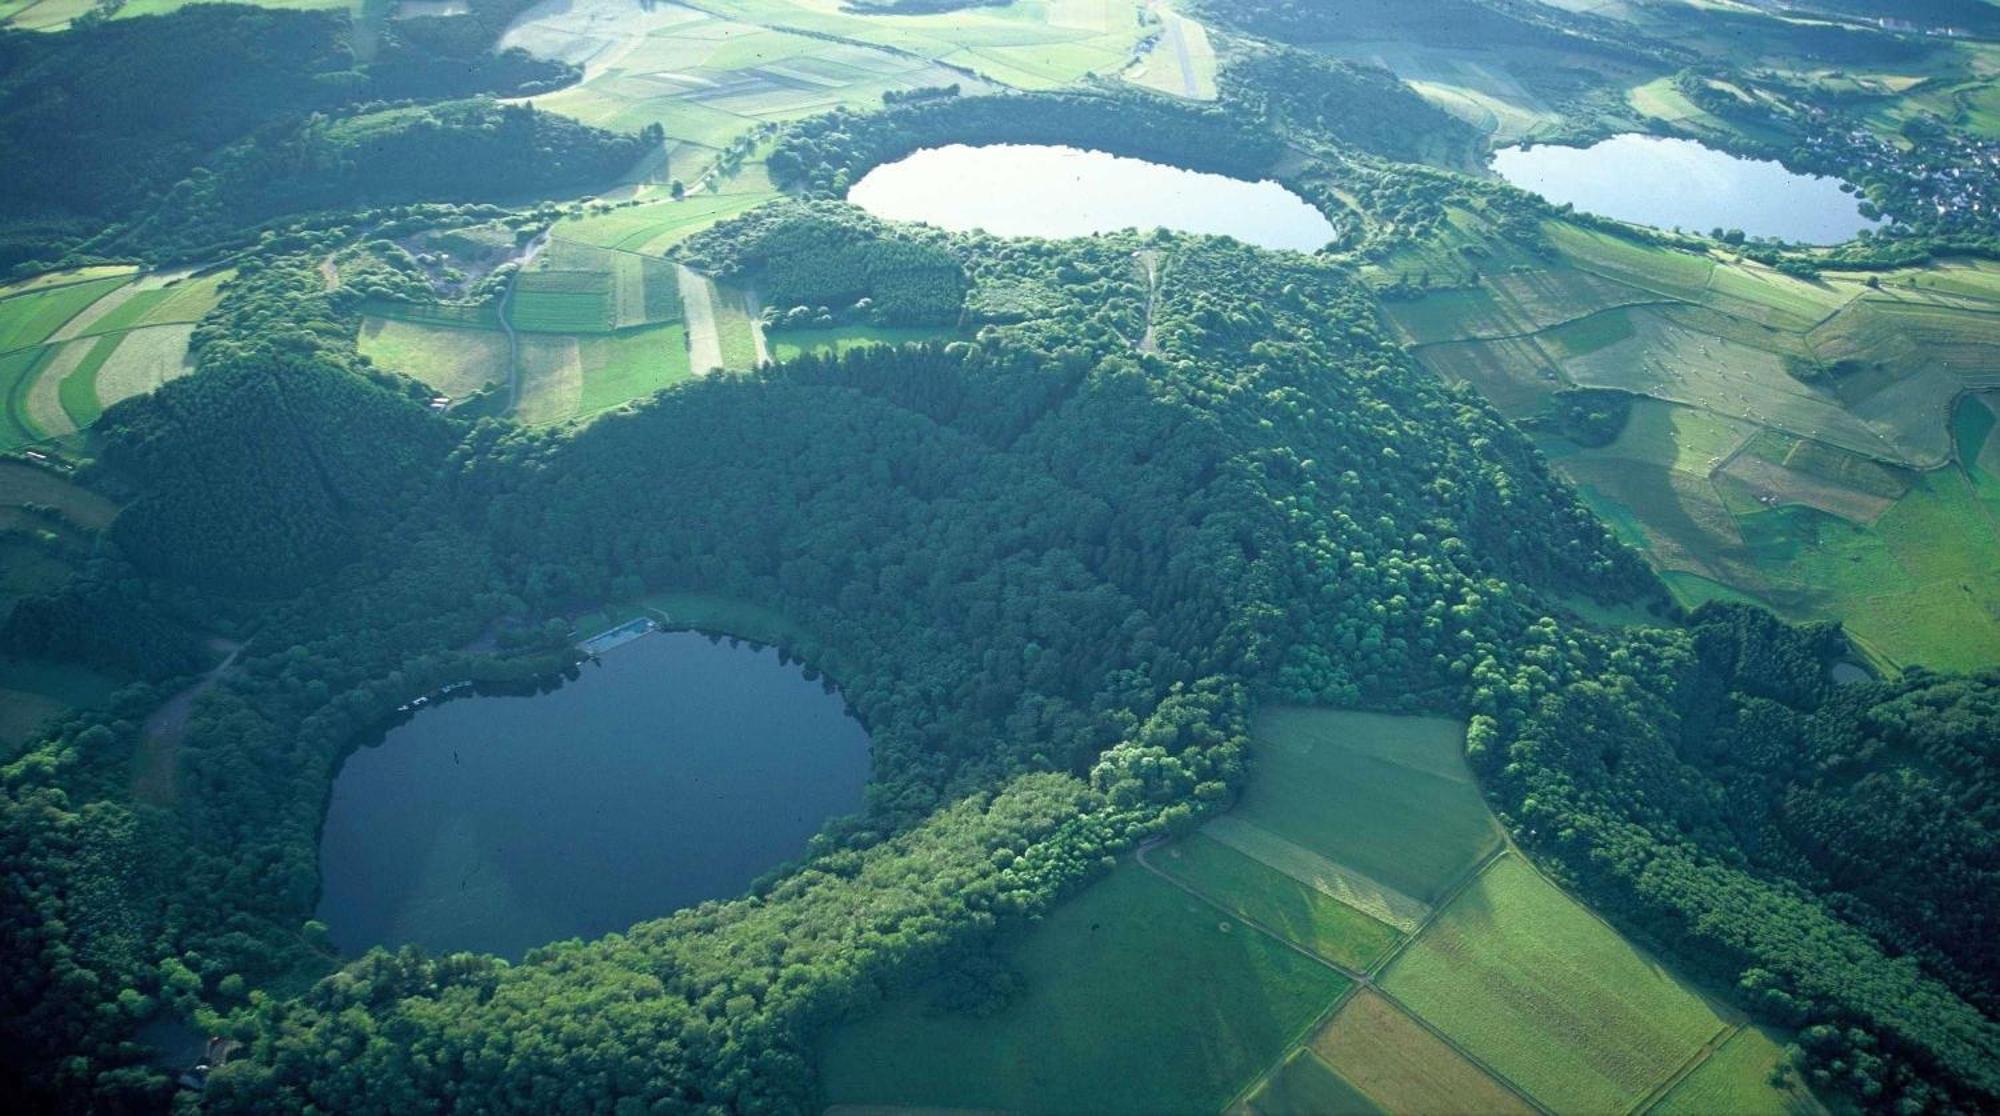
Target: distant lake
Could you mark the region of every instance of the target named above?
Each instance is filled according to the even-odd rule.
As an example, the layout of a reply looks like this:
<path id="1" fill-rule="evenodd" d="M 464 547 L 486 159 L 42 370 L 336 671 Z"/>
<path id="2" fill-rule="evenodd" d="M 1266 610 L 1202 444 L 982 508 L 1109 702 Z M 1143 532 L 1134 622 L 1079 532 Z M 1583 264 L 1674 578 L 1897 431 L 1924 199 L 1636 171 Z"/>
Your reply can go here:
<path id="1" fill-rule="evenodd" d="M 610 650 L 576 679 L 541 695 L 461 697 L 424 710 L 348 758 L 335 782 L 321 842 L 322 899 L 316 914 L 344 954 L 414 942 L 434 952 L 479 950 L 517 958 L 530 947 L 570 937 L 595 937 L 703 900 L 735 896 L 768 868 L 800 854 L 828 818 L 860 808 L 869 768 L 869 741 L 840 698 L 775 652 L 690 633 L 662 633 Z"/>
<path id="2" fill-rule="evenodd" d="M 1253 182 L 1072 147 L 1040 145 L 947 146 L 921 150 L 899 161 L 875 168 L 851 188 L 848 200 L 881 218 L 925 223 L 955 231 L 981 229 L 994 235 L 1066 238 L 1120 230 L 1162 227 L 1183 232 L 1226 235 L 1260 247 L 1315 251 L 1334 238 L 1337 230 L 1316 208 L 1274 181 Z"/>
<path id="3" fill-rule="evenodd" d="M 1838 179 L 1795 174 L 1776 162 L 1742 158 L 1686 140 L 1625 133 L 1584 148 L 1549 145 L 1503 148 L 1494 154 L 1493 168 L 1507 181 L 1559 204 L 1568 203 L 1585 212 L 1665 229 L 1677 227 L 1704 234 L 1718 227 L 1805 244 L 1834 244 L 1881 223 L 1859 215 L 1859 196 L 1843 192 Z"/>

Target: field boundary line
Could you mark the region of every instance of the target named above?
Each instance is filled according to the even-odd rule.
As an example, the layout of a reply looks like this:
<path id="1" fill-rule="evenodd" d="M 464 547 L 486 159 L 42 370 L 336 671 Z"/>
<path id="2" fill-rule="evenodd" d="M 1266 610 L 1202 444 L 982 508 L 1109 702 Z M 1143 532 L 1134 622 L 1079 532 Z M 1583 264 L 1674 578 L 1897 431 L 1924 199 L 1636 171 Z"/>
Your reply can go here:
<path id="1" fill-rule="evenodd" d="M 1697 1070 L 1734 1035 L 1741 1032 L 1751 1021 L 1748 1015 L 1703 985 L 1691 979 L 1677 966 L 1671 965 L 1650 946 L 1623 931 L 1586 902 L 1545 872 L 1510 840 L 1507 845 L 1532 872 L 1588 916 L 1617 937 L 1640 958 L 1659 969 L 1677 986 L 1693 995 L 1722 1021 L 1722 1026 L 1691 1054 L 1682 1066 L 1626 1111 L 1628 1116 L 1644 1112 L 1664 1099 L 1667 1091 Z"/>
<path id="2" fill-rule="evenodd" d="M 1553 1116 L 1554 1110 L 1541 1102 L 1526 1089 L 1437 1026 L 1379 982 L 1371 980 L 1370 985 L 1376 993 L 1419 1026 L 1502 1087 L 1514 1094 L 1536 1112 Z M 1511 853 L 1524 860 L 1507 838 L 1503 829 L 1500 845 L 1466 872 L 1440 900 L 1422 926 L 1387 954 L 1375 972 L 1386 981 L 1390 969 L 1412 944 L 1429 931 L 1448 908 L 1495 864 Z"/>
<path id="3" fill-rule="evenodd" d="M 1214 840 L 1322 894 L 1388 924 L 1406 934 L 1413 934 L 1436 909 L 1359 871 L 1340 864 L 1245 819 L 1223 813 L 1202 827 L 1202 832 Z"/>
<path id="4" fill-rule="evenodd" d="M 1157 839 L 1135 849 L 1134 859 L 1143 869 L 1215 909 L 1273 939 L 1285 947 L 1337 972 L 1356 985 L 1372 983 L 1372 978 L 1366 971 L 1353 969 L 1342 964 L 1323 957 L 1260 921 L 1224 905 L 1197 887 L 1166 872 L 1147 860 L 1145 854 L 1162 842 Z"/>
<path id="5" fill-rule="evenodd" d="M 1658 292 L 1634 287 L 1640 294 L 1655 296 L 1604 307 L 1570 318 L 1526 331 L 1459 337 L 1411 343 L 1408 347 L 1414 351 L 1438 345 L 1452 344 L 1489 343 L 1503 341 L 1539 341 L 1542 334 L 1616 310 L 1684 305 L 1694 306 L 1701 305 L 1663 296 Z M 1599 274 L 1601 279 L 1612 282 L 1620 282 Z M 1437 293 L 1448 293 L 1442 290 Z"/>
<path id="6" fill-rule="evenodd" d="M 1461 875 L 1432 908 L 1430 913 L 1415 930 L 1408 933 L 1405 938 L 1382 957 L 1372 970 L 1372 974 L 1386 978 L 1389 969 L 1407 948 L 1426 932 L 1452 903 L 1480 877 L 1494 863 L 1509 852 L 1511 846 L 1504 838 L 1503 831 L 1503 839 L 1498 846 Z M 1405 1011 L 1414 1016 L 1415 1012 L 1404 1006 Z"/>
<path id="7" fill-rule="evenodd" d="M 1369 988 L 1502 1087 L 1513 1093 L 1536 1112 L 1549 1114 L 1553 1112 L 1525 1090 L 1427 1020 L 1379 984 L 1373 974 L 1386 971 L 1389 962 L 1422 932 L 1409 934 L 1373 971 L 1358 971 L 1322 957 L 1258 921 L 1225 906 L 1208 894 L 1151 864 L 1145 854 L 1165 842 L 1157 838 L 1140 845 L 1133 856 L 1141 867 L 1177 888 L 1314 961 L 1347 977 L 1352 985 L 1315 1019 L 1269 1068 L 1232 1099 L 1225 1112 L 1245 1101 L 1254 1089 L 1280 1068 L 1359 991 Z M 1493 863 L 1509 852 L 1504 843 L 1467 872 L 1447 897 L 1453 900 Z M 1446 904 L 1436 906 L 1422 926 L 1426 930 Z"/>
<path id="8" fill-rule="evenodd" d="M 1488 1062 L 1474 1054 L 1458 1040 L 1446 1033 L 1407 1004 L 1379 985 L 1373 985 L 1373 990 L 1392 1006 L 1496 1083 L 1519 1098 L 1533 1110 L 1546 1116 L 1554 1116 L 1554 1110 L 1541 1102 L 1521 1086 Z"/>
<path id="9" fill-rule="evenodd" d="M 1744 1030 L 1749 1024 L 1740 1022 L 1732 1025 L 1727 1024 L 1699 1048 L 1677 1069 L 1627 1111 L 1628 1116 L 1649 1112 L 1663 1102 L 1671 1092 L 1701 1068 L 1712 1057 Z"/>
<path id="10" fill-rule="evenodd" d="M 1328 1005 L 1323 1011 L 1307 1022 L 1282 1051 L 1274 1061 L 1229 1099 L 1222 1109 L 1223 1116 L 1233 1116 L 1270 1080 L 1279 1072 L 1301 1051 L 1316 1057 L 1310 1046 L 1310 1040 L 1332 1021 L 1365 986 L 1360 982 L 1354 982 Z M 1339 1076 L 1338 1071 L 1327 1065 L 1329 1070 Z"/>

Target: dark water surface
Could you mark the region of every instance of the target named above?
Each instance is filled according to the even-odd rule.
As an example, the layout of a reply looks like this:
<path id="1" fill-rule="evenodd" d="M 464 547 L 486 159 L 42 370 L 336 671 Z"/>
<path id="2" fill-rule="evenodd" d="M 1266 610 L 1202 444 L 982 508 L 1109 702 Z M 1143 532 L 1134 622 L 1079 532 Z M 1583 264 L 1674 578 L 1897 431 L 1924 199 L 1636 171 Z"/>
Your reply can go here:
<path id="1" fill-rule="evenodd" d="M 554 939 L 598 936 L 706 899 L 734 896 L 765 870 L 800 853 L 826 819 L 860 808 L 869 766 L 868 737 L 837 697 L 776 653 L 692 633 L 664 633 L 619 647 L 552 692 L 531 696 L 483 696 L 453 700 L 424 710 L 348 758 L 334 785 L 321 845 L 323 895 L 317 914 L 344 953 L 414 942 L 434 951 L 481 950 L 512 957 Z"/>
<path id="2" fill-rule="evenodd" d="M 925 223 L 954 231 L 981 229 L 994 235 L 1068 238 L 1132 228 L 1224 235 L 1262 247 L 1316 252 L 1337 234 L 1329 220 L 1302 198 L 1273 181 L 1253 182 L 1105 153 L 1061 146 L 1003 144 L 981 146 L 953 145 L 925 149 L 871 171 L 851 188 L 847 200 L 881 218 Z"/>
<path id="3" fill-rule="evenodd" d="M 1676 227 L 1705 234 L 1718 227 L 1805 244 L 1835 244 L 1880 223 L 1860 216 L 1858 197 L 1842 191 L 1837 179 L 1796 174 L 1774 161 L 1746 159 L 1688 140 L 1625 133 L 1583 148 L 1554 145 L 1504 148 L 1494 154 L 1493 168 L 1512 184 L 1586 212 L 1663 229 Z"/>

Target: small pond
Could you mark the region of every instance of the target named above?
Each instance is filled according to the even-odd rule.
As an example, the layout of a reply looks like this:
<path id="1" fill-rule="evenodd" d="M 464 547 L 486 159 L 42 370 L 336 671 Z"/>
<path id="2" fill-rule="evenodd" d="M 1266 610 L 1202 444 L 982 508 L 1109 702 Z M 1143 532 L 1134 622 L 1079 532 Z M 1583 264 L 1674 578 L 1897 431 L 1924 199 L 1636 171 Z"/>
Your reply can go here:
<path id="1" fill-rule="evenodd" d="M 1718 227 L 1805 244 L 1835 244 L 1880 224 L 1859 214 L 1860 197 L 1843 191 L 1837 179 L 1795 174 L 1776 162 L 1742 158 L 1684 139 L 1625 133 L 1584 148 L 1549 145 L 1504 148 L 1494 154 L 1493 168 L 1511 184 L 1538 193 L 1556 204 L 1571 203 L 1580 211 L 1656 227 L 1706 233 Z"/>
<path id="2" fill-rule="evenodd" d="M 463 697 L 426 708 L 349 757 L 335 780 L 321 843 L 322 898 L 317 913 L 344 954 L 414 942 L 434 952 L 477 949 L 516 958 L 533 946 L 571 937 L 594 937 L 711 898 L 733 897 L 764 871 L 801 853 L 827 818 L 860 809 L 869 769 L 869 740 L 840 697 L 777 652 L 694 633 L 661 633 L 612 649 L 573 680 L 540 695 Z"/>
<path id="3" fill-rule="evenodd" d="M 1322 213 L 1275 181 L 1254 182 L 1071 147 L 1039 145 L 949 146 L 925 149 L 871 171 L 850 189 L 847 200 L 884 219 L 921 222 L 955 231 L 981 229 L 994 235 L 1066 238 L 1125 229 L 1162 227 L 1183 232 L 1225 235 L 1262 247 L 1315 252 L 1336 236 L 1335 228 Z"/>

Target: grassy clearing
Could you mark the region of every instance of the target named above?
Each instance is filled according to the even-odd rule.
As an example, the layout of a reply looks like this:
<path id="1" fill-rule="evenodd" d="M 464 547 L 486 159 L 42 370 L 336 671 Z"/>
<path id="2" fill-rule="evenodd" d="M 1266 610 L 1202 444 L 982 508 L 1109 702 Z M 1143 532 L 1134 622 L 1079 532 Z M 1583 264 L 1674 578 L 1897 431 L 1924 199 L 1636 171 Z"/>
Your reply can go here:
<path id="1" fill-rule="evenodd" d="M 777 196 L 775 189 L 750 193 L 696 193 L 678 201 L 666 199 L 565 220 L 556 226 L 555 235 L 564 240 L 616 250 L 657 254 L 709 226 L 752 209 Z"/>
<path id="2" fill-rule="evenodd" d="M 1004 1109 L 1019 1112 L 1214 1113 L 1274 1061 L 1310 1022 L 1350 986 L 1343 977 L 1129 863 L 1052 912 L 1009 951 L 1025 985 L 1008 1007 L 987 1018 L 929 1012 L 925 996 L 899 997 L 871 1016 L 833 1031 L 820 1047 L 819 1068 L 830 1103 Z"/>
<path id="3" fill-rule="evenodd" d="M 55 508 L 67 519 L 85 530 L 96 531 L 107 527 L 119 508 L 114 503 L 64 477 L 44 468 L 19 462 L 0 461 L 0 506 L 12 507 L 27 504 L 36 504 Z"/>
<path id="4" fill-rule="evenodd" d="M 689 353 L 685 329 L 677 323 L 625 331 L 609 336 L 584 338 L 579 345 L 583 379 L 579 410 L 580 415 L 592 414 L 645 397 L 690 375 Z"/>
<path id="5" fill-rule="evenodd" d="M 1193 887 L 1222 907 L 1269 929 L 1331 961 L 1356 970 L 1368 970 L 1402 938 L 1396 929 L 1209 837 L 1197 834 L 1148 855 L 1151 865 Z"/>
<path id="6" fill-rule="evenodd" d="M 792 359 L 805 354 L 834 355 L 856 348 L 874 345 L 962 339 L 963 335 L 954 330 L 931 327 L 899 327 L 854 325 L 819 329 L 796 329 L 770 332 L 768 336 L 772 358 L 779 361 Z"/>
<path id="7" fill-rule="evenodd" d="M 1366 988 L 1352 997 L 1331 1022 L 1314 1037 L 1309 1046 L 1341 1077 L 1386 1112 L 1415 1113 L 1438 1116 L 1532 1116 L 1535 1109 L 1383 997 Z"/>
<path id="8" fill-rule="evenodd" d="M 714 327 L 724 369 L 745 372 L 757 366 L 756 327 L 747 311 L 745 295 L 739 290 L 717 286 L 711 301 Z"/>
<path id="9" fill-rule="evenodd" d="M 1559 1111 L 1606 1112 L 1627 1110 L 1668 1078 L 1726 1025 L 1715 1010 L 1513 855 L 1494 861 L 1391 966 L 1381 986 L 1477 1057 L 1548 1106 Z"/>
<path id="10" fill-rule="evenodd" d="M 1899 663 L 1919 663 L 1937 669 L 1974 669 L 2000 660 L 2000 571 L 1991 560 L 2000 550 L 2000 483 L 1949 468 L 1921 475 L 1906 494 L 1867 525 L 1856 524 L 1809 506 L 1784 506 L 1744 514 L 1739 521 L 1746 546 L 1769 587 L 1764 598 L 1792 619 L 1840 618 L 1862 639 Z"/>
<path id="11" fill-rule="evenodd" d="M 366 316 L 411 323 L 473 329 L 480 328 L 498 330 L 502 328 L 497 309 L 491 304 L 471 306 L 434 303 L 413 303 L 376 299 L 364 303 L 361 308 Z"/>
<path id="12" fill-rule="evenodd" d="M 491 330 L 440 326 L 369 316 L 363 318 L 358 341 L 359 351 L 381 367 L 403 373 L 456 400 L 470 395 L 488 384 L 504 383 L 508 377 L 509 348 L 505 334 Z"/>
<path id="13" fill-rule="evenodd" d="M 1231 1110 L 1253 1116 L 1385 1116 L 1390 1110 L 1379 1107 L 1342 1077 L 1309 1049 L 1297 1050 L 1239 1109 Z"/>
<path id="14" fill-rule="evenodd" d="M 127 331 L 96 372 L 94 386 L 99 406 L 106 408 L 127 398 L 147 393 L 191 371 L 189 348 L 195 327 L 191 324 L 142 327 Z"/>
<path id="15" fill-rule="evenodd" d="M 1732 1037 L 1648 1111 L 1651 1116 L 1710 1116 L 1721 1112 L 1736 1116 L 1821 1116 L 1826 1110 L 1785 1063 L 1783 1046 L 1773 1034 L 1756 1027 L 1746 1027 Z"/>
<path id="16" fill-rule="evenodd" d="M 1463 726 L 1453 721 L 1290 707 L 1262 711 L 1253 725 L 1254 774 L 1234 815 L 1423 902 L 1433 902 L 1499 843 L 1500 834 L 1462 759 Z M 1411 818 L 1424 818 L 1425 824 L 1413 828 Z"/>

